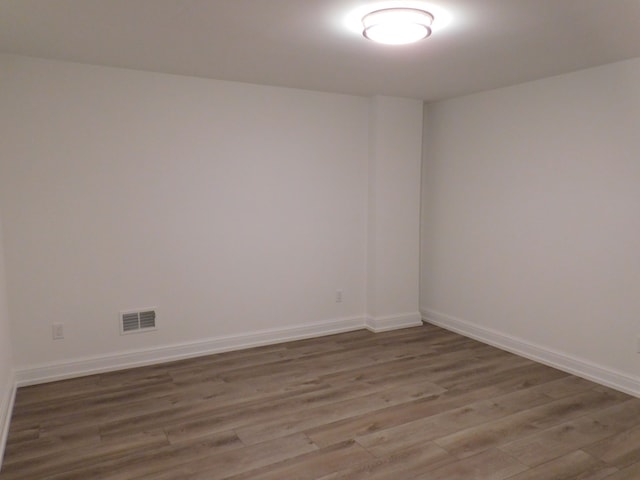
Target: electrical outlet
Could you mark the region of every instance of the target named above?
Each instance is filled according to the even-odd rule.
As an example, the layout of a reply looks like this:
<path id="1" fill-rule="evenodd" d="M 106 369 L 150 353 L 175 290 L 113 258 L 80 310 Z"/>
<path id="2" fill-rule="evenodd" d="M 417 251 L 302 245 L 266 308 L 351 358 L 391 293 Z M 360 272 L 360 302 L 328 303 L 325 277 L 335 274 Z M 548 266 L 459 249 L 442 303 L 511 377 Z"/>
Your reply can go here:
<path id="1" fill-rule="evenodd" d="M 337 303 L 342 303 L 343 299 L 343 291 L 341 290 L 336 290 L 335 301 Z"/>
<path id="2" fill-rule="evenodd" d="M 636 349 L 637 353 L 640 353 L 640 336 L 638 336 L 636 340 Z"/>
<path id="3" fill-rule="evenodd" d="M 52 329 L 53 339 L 56 340 L 63 339 L 64 337 L 64 327 L 62 323 L 53 323 L 52 325 Z"/>

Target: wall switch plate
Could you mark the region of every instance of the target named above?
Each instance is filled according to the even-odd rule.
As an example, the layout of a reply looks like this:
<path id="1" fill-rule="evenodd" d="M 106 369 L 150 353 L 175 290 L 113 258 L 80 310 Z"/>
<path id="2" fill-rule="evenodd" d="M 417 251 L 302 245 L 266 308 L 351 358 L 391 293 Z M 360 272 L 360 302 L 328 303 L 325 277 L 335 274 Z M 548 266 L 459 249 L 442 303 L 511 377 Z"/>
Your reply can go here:
<path id="1" fill-rule="evenodd" d="M 54 340 L 63 339 L 64 337 L 64 328 L 62 323 L 53 323 L 52 326 L 52 332 L 53 338 Z"/>
<path id="2" fill-rule="evenodd" d="M 636 340 L 636 349 L 637 353 L 640 353 L 640 336 L 638 336 Z"/>
<path id="3" fill-rule="evenodd" d="M 343 291 L 341 290 L 336 290 L 335 301 L 337 303 L 342 303 L 343 299 Z"/>

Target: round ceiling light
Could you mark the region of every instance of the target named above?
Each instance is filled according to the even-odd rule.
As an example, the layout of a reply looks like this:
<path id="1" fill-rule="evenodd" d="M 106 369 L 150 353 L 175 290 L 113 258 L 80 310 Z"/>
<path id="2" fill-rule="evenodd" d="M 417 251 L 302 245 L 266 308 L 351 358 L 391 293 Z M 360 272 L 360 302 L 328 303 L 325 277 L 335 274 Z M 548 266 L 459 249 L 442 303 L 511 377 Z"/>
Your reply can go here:
<path id="1" fill-rule="evenodd" d="M 364 28 L 363 35 L 367 38 L 379 43 L 394 45 L 413 43 L 428 37 L 431 33 L 431 26 L 434 19 L 433 15 L 424 10 L 413 8 L 387 8 L 374 11 L 366 15 L 362 19 L 362 23 Z"/>

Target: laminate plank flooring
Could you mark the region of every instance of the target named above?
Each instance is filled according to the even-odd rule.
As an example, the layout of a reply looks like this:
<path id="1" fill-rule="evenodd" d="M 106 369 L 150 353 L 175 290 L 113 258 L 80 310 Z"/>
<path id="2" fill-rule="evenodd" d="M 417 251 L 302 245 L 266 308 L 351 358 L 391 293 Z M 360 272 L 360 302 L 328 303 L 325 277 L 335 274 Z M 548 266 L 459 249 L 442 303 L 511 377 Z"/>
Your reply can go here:
<path id="1" fill-rule="evenodd" d="M 364 330 L 20 388 L 17 393 L 0 480 L 30 479 L 67 480 L 224 480 L 418 480 L 631 480 L 640 478 L 640 400 L 430 325 L 376 334 Z"/>

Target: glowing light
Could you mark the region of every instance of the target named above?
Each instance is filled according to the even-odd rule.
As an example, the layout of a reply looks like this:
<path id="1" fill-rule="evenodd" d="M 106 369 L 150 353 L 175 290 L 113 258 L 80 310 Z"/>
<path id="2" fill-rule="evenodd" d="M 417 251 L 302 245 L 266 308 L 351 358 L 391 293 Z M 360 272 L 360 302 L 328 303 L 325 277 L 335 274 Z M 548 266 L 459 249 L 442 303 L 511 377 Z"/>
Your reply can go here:
<path id="1" fill-rule="evenodd" d="M 344 18 L 342 27 L 362 37 L 363 33 L 368 38 L 374 40 L 375 34 L 370 26 L 366 34 L 362 30 L 366 27 L 365 20 L 376 12 L 387 10 L 407 9 L 418 10 L 431 17 L 432 22 L 424 26 L 417 25 L 409 26 L 399 31 L 399 35 L 418 37 L 418 40 L 429 35 L 426 31 L 427 27 L 434 33 L 442 30 L 452 23 L 452 14 L 440 7 L 427 2 L 415 1 L 394 1 L 385 1 L 373 3 L 359 7 L 348 13 Z"/>
<path id="2" fill-rule="evenodd" d="M 364 29 L 362 34 L 369 39 L 381 43 L 394 45 L 398 45 L 416 42 L 427 37 L 431 34 L 431 26 L 433 22 L 433 17 L 430 13 L 423 10 L 404 8 L 388 8 L 374 11 L 364 16 L 362 20 Z"/>

